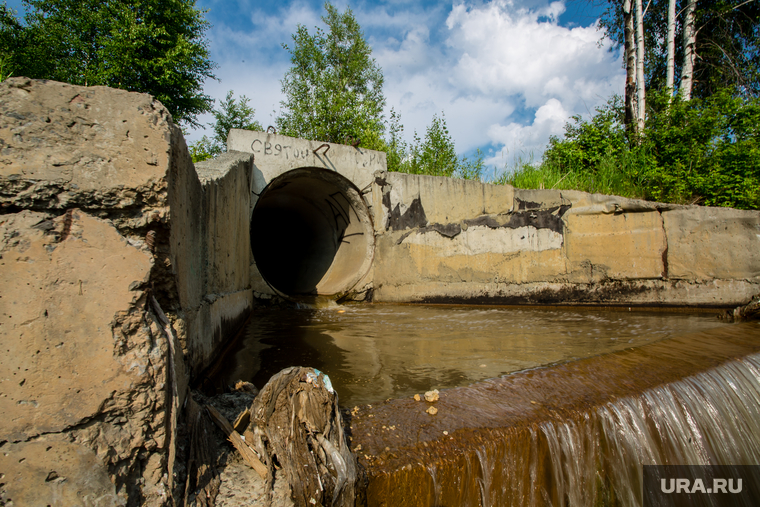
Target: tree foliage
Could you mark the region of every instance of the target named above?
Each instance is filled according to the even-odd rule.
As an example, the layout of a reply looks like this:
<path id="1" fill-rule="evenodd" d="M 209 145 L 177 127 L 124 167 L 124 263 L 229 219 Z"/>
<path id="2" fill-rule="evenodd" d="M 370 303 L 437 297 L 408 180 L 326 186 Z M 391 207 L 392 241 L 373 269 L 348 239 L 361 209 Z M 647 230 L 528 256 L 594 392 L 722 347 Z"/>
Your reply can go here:
<path id="1" fill-rule="evenodd" d="M 578 117 L 567 125 L 564 139 L 552 138 L 540 169 L 527 167 L 504 181 L 523 186 L 521 179 L 533 178 L 532 186 L 584 189 L 661 201 L 752 209 L 760 209 L 760 99 L 733 93 L 731 89 L 723 89 L 707 98 L 685 101 L 678 97 L 669 97 L 665 91 L 651 94 L 647 125 L 639 144 L 627 142 L 623 121 L 623 110 L 619 98 L 613 99 L 587 122 Z"/>
<path id="2" fill-rule="evenodd" d="M 697 0 L 695 16 L 696 37 L 693 97 L 706 98 L 724 88 L 738 88 L 744 93 L 756 97 L 760 96 L 760 2 L 741 0 Z M 651 89 L 664 89 L 666 84 L 667 60 L 668 0 L 653 0 L 646 6 L 645 25 L 645 62 L 646 88 Z M 615 44 L 615 48 L 622 46 L 625 40 L 622 1 L 605 1 L 607 8 L 600 20 L 600 27 Z M 676 40 L 681 42 L 683 35 L 683 18 L 687 0 L 677 0 Z M 680 82 L 684 49 L 682 44 L 676 44 L 675 63 L 675 83 Z"/>
<path id="3" fill-rule="evenodd" d="M 229 90 L 225 99 L 220 102 L 220 108 L 212 111 L 215 121 L 208 124 L 214 133 L 211 138 L 204 135 L 199 141 L 192 143 L 189 147 L 193 162 L 197 162 L 211 158 L 227 151 L 227 137 L 231 129 L 257 130 L 262 131 L 262 126 L 258 121 L 254 120 L 255 110 L 249 106 L 249 99 L 243 94 L 237 101 L 233 97 L 233 91 Z"/>
<path id="4" fill-rule="evenodd" d="M 197 125 L 195 115 L 211 110 L 212 100 L 201 91 L 204 79 L 214 77 L 212 72 L 215 65 L 209 58 L 208 43 L 204 36 L 209 25 L 192 0 L 22 0 L 28 11 L 22 24 L 4 5 L 0 18 L 0 41 L 15 74 L 33 78 L 50 79 L 86 86 L 101 85 L 152 94 L 166 106 L 176 121 Z"/>
<path id="5" fill-rule="evenodd" d="M 456 152 L 455 146 L 447 127 L 444 113 L 439 117 L 435 114 L 426 130 L 424 138 L 420 138 L 418 134 L 414 131 L 413 142 L 410 146 L 400 137 L 403 130 L 400 120 L 400 116 L 392 108 L 389 129 L 389 136 L 386 142 L 388 169 L 390 171 L 481 180 L 485 167 L 482 153 L 478 150 L 474 159 L 458 158 Z"/>
<path id="6" fill-rule="evenodd" d="M 341 14 L 329 1 L 325 6 L 326 14 L 322 19 L 328 28 L 327 32 L 318 27 L 312 36 L 304 25 L 299 25 L 293 37 L 293 46 L 283 45 L 290 53 L 292 66 L 282 80 L 282 91 L 286 98 L 282 103 L 283 110 L 276 120 L 277 129 L 284 135 L 329 142 L 352 144 L 359 140 L 362 146 L 372 149 L 383 148 L 382 136 L 384 131 L 383 112 L 385 100 L 382 90 L 383 82 L 382 72 L 371 55 L 371 48 L 364 38 L 363 33 L 350 8 Z"/>

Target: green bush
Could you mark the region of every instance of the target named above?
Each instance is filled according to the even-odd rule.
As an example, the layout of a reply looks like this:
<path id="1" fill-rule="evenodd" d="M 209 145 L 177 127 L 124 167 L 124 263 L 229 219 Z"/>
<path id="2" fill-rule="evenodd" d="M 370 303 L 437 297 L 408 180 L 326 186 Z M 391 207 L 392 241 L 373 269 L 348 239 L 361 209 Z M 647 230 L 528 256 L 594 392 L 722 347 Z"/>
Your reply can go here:
<path id="1" fill-rule="evenodd" d="M 615 97 L 588 121 L 576 116 L 567 124 L 564 139 L 553 137 L 540 165 L 520 164 L 514 172 L 501 178 L 502 182 L 525 188 L 544 188 L 575 189 L 669 202 L 733 207 L 743 209 L 760 209 L 760 100 L 746 98 L 725 89 L 704 100 L 681 101 L 677 96 L 671 100 L 663 93 L 650 93 L 646 128 L 640 137 L 629 139 L 623 126 L 623 109 L 620 99 Z"/>

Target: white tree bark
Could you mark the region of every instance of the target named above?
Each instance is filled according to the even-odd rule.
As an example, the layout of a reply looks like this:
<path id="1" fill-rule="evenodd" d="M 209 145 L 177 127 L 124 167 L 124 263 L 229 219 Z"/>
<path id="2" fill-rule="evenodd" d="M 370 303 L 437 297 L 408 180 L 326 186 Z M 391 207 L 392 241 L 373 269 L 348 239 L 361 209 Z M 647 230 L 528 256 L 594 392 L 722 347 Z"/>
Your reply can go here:
<path id="1" fill-rule="evenodd" d="M 668 91 L 669 100 L 672 99 L 674 83 L 675 39 L 676 11 L 676 0 L 669 0 L 668 11 L 667 47 L 666 87 Z"/>
<path id="2" fill-rule="evenodd" d="M 684 52 L 680 90 L 681 95 L 684 100 L 690 100 L 692 94 L 696 39 L 695 20 L 696 0 L 687 0 L 687 5 L 685 11 L 683 34 L 683 46 Z"/>
<path id="3" fill-rule="evenodd" d="M 644 37 L 642 0 L 636 0 L 636 9 L 635 13 L 636 19 L 636 78 L 637 100 L 637 108 L 638 112 L 637 117 L 638 128 L 639 132 L 643 132 L 645 125 L 645 106 L 646 98 L 644 72 Z"/>
<path id="4" fill-rule="evenodd" d="M 638 133 L 638 113 L 636 95 L 636 48 L 633 9 L 633 5 L 632 0 L 623 0 L 624 28 L 625 61 L 626 69 L 625 100 L 625 124 L 629 132 Z"/>

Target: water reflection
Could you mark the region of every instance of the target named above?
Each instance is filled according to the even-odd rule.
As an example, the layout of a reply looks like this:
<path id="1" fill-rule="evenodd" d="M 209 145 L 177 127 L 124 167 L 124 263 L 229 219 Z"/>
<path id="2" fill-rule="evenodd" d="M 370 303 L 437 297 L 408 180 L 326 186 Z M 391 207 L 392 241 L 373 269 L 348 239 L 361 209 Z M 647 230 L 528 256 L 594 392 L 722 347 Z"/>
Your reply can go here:
<path id="1" fill-rule="evenodd" d="M 709 314 L 695 315 L 646 311 L 607 311 L 587 309 L 560 309 L 403 305 L 358 305 L 319 309 L 267 309 L 256 311 L 235 344 L 218 364 L 210 380 L 218 389 L 239 379 L 248 380 L 261 388 L 271 376 L 287 366 L 313 366 L 328 374 L 339 394 L 341 405 L 349 406 L 408 396 L 434 388 L 442 389 L 461 386 L 524 369 L 596 355 L 639 345 L 684 333 L 725 325 Z"/>

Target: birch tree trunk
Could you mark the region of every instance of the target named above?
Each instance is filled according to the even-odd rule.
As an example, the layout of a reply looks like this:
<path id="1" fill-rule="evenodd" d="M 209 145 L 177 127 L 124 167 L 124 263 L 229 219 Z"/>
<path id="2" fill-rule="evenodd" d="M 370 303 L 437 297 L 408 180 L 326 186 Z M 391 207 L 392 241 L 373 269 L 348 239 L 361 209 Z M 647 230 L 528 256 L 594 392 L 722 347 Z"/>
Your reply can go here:
<path id="1" fill-rule="evenodd" d="M 695 20 L 696 0 L 687 0 L 687 4 L 685 12 L 683 35 L 683 46 L 684 52 L 680 90 L 681 95 L 684 100 L 690 100 L 692 94 L 695 51 L 696 39 Z"/>
<path id="2" fill-rule="evenodd" d="M 645 94 L 644 63 L 644 42 L 643 13 L 642 0 L 636 0 L 636 9 L 635 13 L 636 19 L 636 79 L 637 101 L 637 117 L 638 131 L 643 132 L 645 125 L 645 103 L 646 99 Z"/>
<path id="3" fill-rule="evenodd" d="M 636 47 L 634 31 L 634 21 L 632 7 L 633 7 L 632 0 L 623 0 L 624 30 L 624 45 L 626 72 L 625 95 L 625 124 L 627 133 L 636 135 L 638 132 L 636 90 Z"/>
<path id="4" fill-rule="evenodd" d="M 669 101 L 672 100 L 674 85 L 675 42 L 676 6 L 676 0 L 669 0 L 668 8 L 667 43 L 667 56 L 666 79 L 666 87 L 668 91 L 668 97 Z"/>

